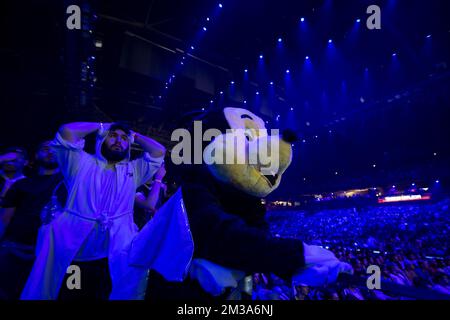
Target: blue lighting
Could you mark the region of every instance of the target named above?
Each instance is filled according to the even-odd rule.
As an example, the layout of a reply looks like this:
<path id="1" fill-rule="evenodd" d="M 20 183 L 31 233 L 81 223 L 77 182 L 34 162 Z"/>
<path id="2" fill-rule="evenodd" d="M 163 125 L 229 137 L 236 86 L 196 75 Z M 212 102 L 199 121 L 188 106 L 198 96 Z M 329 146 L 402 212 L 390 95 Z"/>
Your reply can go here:
<path id="1" fill-rule="evenodd" d="M 356 21 L 358 23 L 362 22 L 360 21 L 362 20 L 358 18 Z"/>
<path id="2" fill-rule="evenodd" d="M 220 2 L 218 6 L 220 7 L 218 8 L 220 8 L 224 7 L 223 6 Z"/>
<path id="3" fill-rule="evenodd" d="M 212 100 L 210 100 L 211 105 L 213 103 L 215 102 Z"/>
<path id="4" fill-rule="evenodd" d="M 305 18 L 303 17 L 299 20 L 302 22 L 306 21 L 305 20 Z"/>
<path id="5" fill-rule="evenodd" d="M 279 39 L 277 40 L 280 44 L 282 42 L 282 38 L 278 38 Z"/>
<path id="6" fill-rule="evenodd" d="M 290 72 L 289 68 L 288 70 L 287 68 L 286 73 L 289 74 Z"/>
<path id="7" fill-rule="evenodd" d="M 257 91 L 256 94 L 257 95 L 261 94 Z"/>
<path id="8" fill-rule="evenodd" d="M 263 59 L 263 55 L 260 55 L 259 58 L 262 59 Z"/>
<path id="9" fill-rule="evenodd" d="M 274 85 L 274 82 L 272 81 L 271 80 L 270 85 Z"/>
<path id="10" fill-rule="evenodd" d="M 210 21 L 210 18 L 208 17 L 207 16 L 206 21 Z"/>
<path id="11" fill-rule="evenodd" d="M 294 107 L 293 109 L 291 106 L 290 111 L 294 111 Z"/>
<path id="12" fill-rule="evenodd" d="M 204 108 L 200 109 L 203 111 L 206 109 Z"/>
<path id="13" fill-rule="evenodd" d="M 248 71 L 248 69 L 245 69 L 244 72 L 247 73 Z"/>
<path id="14" fill-rule="evenodd" d="M 436 180 L 435 183 L 438 184 L 441 182 L 438 180 Z"/>
<path id="15" fill-rule="evenodd" d="M 430 34 L 425 37 L 428 38 L 428 39 L 432 37 L 432 35 Z"/>
<path id="16" fill-rule="evenodd" d="M 310 59 L 309 56 L 306 56 L 305 59 L 308 60 Z"/>
<path id="17" fill-rule="evenodd" d="M 395 57 L 397 56 L 397 53 L 393 53 L 392 56 Z"/>
<path id="18" fill-rule="evenodd" d="M 189 47 L 192 49 L 190 50 L 194 50 L 195 49 L 194 46 Z"/>
<path id="19" fill-rule="evenodd" d="M 328 42 L 330 44 L 334 41 L 331 39 L 329 39 Z"/>
<path id="20" fill-rule="evenodd" d="M 245 100 L 242 102 L 245 104 L 247 104 L 247 101 Z"/>
<path id="21" fill-rule="evenodd" d="M 231 81 L 230 84 L 233 85 L 234 85 L 234 81 Z"/>
<path id="22" fill-rule="evenodd" d="M 220 95 L 223 95 L 223 91 L 220 91 Z"/>
<path id="23" fill-rule="evenodd" d="M 204 29 L 202 30 L 207 31 L 207 28 L 205 27 L 202 28 Z"/>

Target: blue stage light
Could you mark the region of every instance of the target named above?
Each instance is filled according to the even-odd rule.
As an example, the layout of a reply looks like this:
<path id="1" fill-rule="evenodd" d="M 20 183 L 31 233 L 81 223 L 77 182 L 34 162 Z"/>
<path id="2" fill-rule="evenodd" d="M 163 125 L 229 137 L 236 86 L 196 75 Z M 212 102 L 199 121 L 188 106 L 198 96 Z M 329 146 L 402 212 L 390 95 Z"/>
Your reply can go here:
<path id="1" fill-rule="evenodd" d="M 190 47 L 192 51 L 193 50 L 196 48 L 193 46 Z"/>
<path id="2" fill-rule="evenodd" d="M 309 56 L 306 56 L 305 59 L 308 60 L 310 59 Z"/>
<path id="3" fill-rule="evenodd" d="M 328 42 L 330 44 L 334 41 L 331 39 L 329 39 Z"/>
<path id="4" fill-rule="evenodd" d="M 438 184 L 441 182 L 438 180 L 436 180 L 435 183 Z"/>
<path id="5" fill-rule="evenodd" d="M 302 22 L 306 21 L 305 20 L 305 18 L 303 17 L 299 20 Z"/>
<path id="6" fill-rule="evenodd" d="M 257 95 L 261 94 L 257 91 L 256 94 Z"/>
<path id="7" fill-rule="evenodd" d="M 220 95 L 223 95 L 223 91 L 220 91 Z"/>
<path id="8" fill-rule="evenodd" d="M 428 39 L 432 37 L 432 35 L 430 34 L 425 37 L 428 38 Z"/>
<path id="9" fill-rule="evenodd" d="M 205 27 L 203 27 L 203 31 L 207 31 L 207 28 Z"/>
<path id="10" fill-rule="evenodd" d="M 274 85 L 274 82 L 272 81 L 271 80 L 270 85 Z"/>
<path id="11" fill-rule="evenodd" d="M 231 81 L 230 84 L 233 85 L 234 85 L 234 81 Z"/>
<path id="12" fill-rule="evenodd" d="M 360 21 L 362 20 L 358 18 L 356 21 L 358 23 L 362 22 Z"/>
<path id="13" fill-rule="evenodd" d="M 220 7 L 218 8 L 220 8 L 224 7 L 223 6 L 220 2 L 218 6 Z"/>
<path id="14" fill-rule="evenodd" d="M 289 68 L 288 70 L 287 68 L 286 73 L 289 74 L 290 72 Z"/>
<path id="15" fill-rule="evenodd" d="M 206 21 L 210 21 L 210 18 L 208 17 L 207 16 Z"/>
<path id="16" fill-rule="evenodd" d="M 263 59 L 263 55 L 260 55 L 259 58 L 262 59 Z"/>
<path id="17" fill-rule="evenodd" d="M 245 69 L 244 72 L 247 73 L 248 71 L 248 69 Z"/>
<path id="18" fill-rule="evenodd" d="M 279 39 L 277 40 L 280 44 L 282 42 L 282 38 L 278 38 Z"/>

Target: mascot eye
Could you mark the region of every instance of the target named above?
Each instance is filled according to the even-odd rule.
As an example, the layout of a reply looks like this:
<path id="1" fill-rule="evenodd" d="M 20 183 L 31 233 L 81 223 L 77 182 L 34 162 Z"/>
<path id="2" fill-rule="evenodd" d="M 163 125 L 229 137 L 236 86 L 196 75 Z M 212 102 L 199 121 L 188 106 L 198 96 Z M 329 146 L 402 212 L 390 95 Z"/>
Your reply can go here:
<path id="1" fill-rule="evenodd" d="M 240 116 L 242 117 L 240 118 L 244 119 L 248 119 L 253 120 L 253 119 L 250 115 L 244 114 Z"/>

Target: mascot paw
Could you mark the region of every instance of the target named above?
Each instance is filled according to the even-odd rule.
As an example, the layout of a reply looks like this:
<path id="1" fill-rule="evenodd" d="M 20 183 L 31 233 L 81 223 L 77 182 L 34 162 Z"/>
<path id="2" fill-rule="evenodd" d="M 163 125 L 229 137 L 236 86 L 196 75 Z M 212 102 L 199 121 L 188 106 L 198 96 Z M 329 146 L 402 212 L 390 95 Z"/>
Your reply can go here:
<path id="1" fill-rule="evenodd" d="M 305 285 L 315 287 L 322 286 L 336 281 L 340 273 L 344 273 L 353 274 L 353 268 L 347 263 L 339 261 L 332 252 L 318 246 L 311 246 L 304 243 L 305 264 L 304 268 L 292 278 L 294 284 L 299 285 Z"/>

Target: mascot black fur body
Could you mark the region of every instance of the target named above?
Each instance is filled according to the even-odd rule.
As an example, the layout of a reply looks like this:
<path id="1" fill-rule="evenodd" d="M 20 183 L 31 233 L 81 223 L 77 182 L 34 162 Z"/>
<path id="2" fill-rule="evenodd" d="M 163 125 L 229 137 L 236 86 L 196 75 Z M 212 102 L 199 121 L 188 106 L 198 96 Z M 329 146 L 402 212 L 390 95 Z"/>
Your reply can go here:
<path id="1" fill-rule="evenodd" d="M 271 177 L 264 176 L 260 171 L 246 164 L 217 165 L 192 165 L 184 166 L 180 173 L 182 180 L 181 187 L 194 244 L 194 261 L 201 259 L 228 269 L 241 271 L 247 275 L 259 272 L 274 273 L 281 277 L 288 278 L 304 266 L 303 243 L 299 240 L 275 238 L 270 235 L 264 218 L 266 209 L 261 203 L 261 198 L 271 192 L 278 186 L 282 174 L 290 164 L 292 151 L 290 141 L 279 140 L 280 165 L 277 172 L 273 172 Z M 209 113 L 201 118 L 203 131 L 214 128 L 224 133 L 226 129 L 244 129 L 248 132 L 252 131 L 246 139 L 251 142 L 260 139 L 258 129 L 265 130 L 264 121 L 246 109 L 226 108 L 225 109 Z M 149 291 L 147 296 L 150 300 L 169 299 L 212 299 L 213 295 L 200 286 L 198 279 L 188 278 L 182 283 L 169 283 L 153 271 L 149 281 Z M 217 298 L 226 298 L 229 290 L 214 294 Z M 220 140 L 216 138 L 213 142 L 205 144 L 203 149 Z"/>

